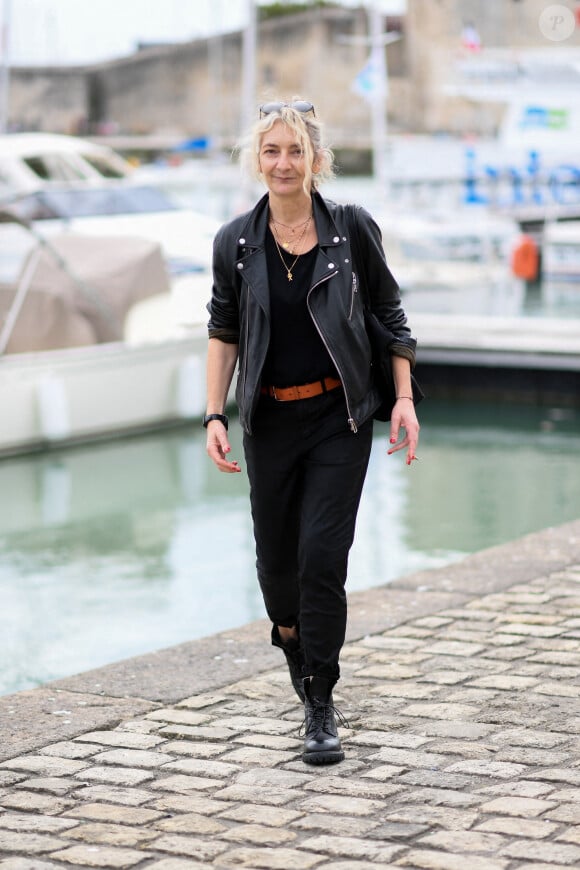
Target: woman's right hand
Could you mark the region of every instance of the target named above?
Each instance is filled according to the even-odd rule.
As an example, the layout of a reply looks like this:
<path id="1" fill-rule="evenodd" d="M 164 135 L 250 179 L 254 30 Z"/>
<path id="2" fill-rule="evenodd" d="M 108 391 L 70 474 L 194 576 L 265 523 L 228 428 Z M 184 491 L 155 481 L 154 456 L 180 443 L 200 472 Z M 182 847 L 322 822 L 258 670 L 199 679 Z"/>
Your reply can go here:
<path id="1" fill-rule="evenodd" d="M 206 449 L 208 455 L 220 471 L 227 473 L 241 472 L 241 468 L 236 460 L 230 461 L 225 458 L 231 449 L 228 438 L 226 429 L 222 422 L 218 420 L 211 420 L 207 426 L 207 436 Z"/>

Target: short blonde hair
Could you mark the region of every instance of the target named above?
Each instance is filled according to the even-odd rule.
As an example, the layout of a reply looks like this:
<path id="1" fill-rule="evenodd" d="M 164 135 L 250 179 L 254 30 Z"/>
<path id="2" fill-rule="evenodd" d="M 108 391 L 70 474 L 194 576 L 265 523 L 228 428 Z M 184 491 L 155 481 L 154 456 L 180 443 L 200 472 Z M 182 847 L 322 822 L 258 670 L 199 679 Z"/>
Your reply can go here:
<path id="1" fill-rule="evenodd" d="M 283 105 L 280 109 L 269 113 L 255 122 L 239 148 L 242 166 L 257 179 L 261 179 L 259 156 L 263 136 L 278 122 L 284 123 L 296 137 L 306 160 L 306 170 L 304 182 L 305 193 L 310 194 L 313 189 L 317 189 L 320 182 L 334 178 L 334 155 L 330 148 L 323 143 L 323 126 L 313 113 L 303 113 L 288 105 Z M 293 101 L 300 99 L 294 96 Z"/>

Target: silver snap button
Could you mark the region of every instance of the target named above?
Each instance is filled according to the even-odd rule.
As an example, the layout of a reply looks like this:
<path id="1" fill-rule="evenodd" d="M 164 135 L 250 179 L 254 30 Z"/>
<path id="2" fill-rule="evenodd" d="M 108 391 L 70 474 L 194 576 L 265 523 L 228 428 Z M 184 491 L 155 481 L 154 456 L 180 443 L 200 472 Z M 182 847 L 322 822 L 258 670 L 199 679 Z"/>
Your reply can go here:
<path id="1" fill-rule="evenodd" d="M 347 239 L 344 235 L 342 238 L 342 241 L 346 242 L 347 240 Z"/>
<path id="2" fill-rule="evenodd" d="M 238 269 L 241 270 L 242 270 L 244 266 L 243 267 L 243 263 L 238 263 L 237 266 Z"/>
<path id="3" fill-rule="evenodd" d="M 329 263 L 328 266 L 329 269 L 331 269 L 335 268 L 335 264 L 333 263 Z"/>
<path id="4" fill-rule="evenodd" d="M 336 236 L 333 238 L 333 242 L 335 243 L 338 243 L 340 240 L 338 236 Z"/>
<path id="5" fill-rule="evenodd" d="M 348 258 L 345 258 L 344 262 L 347 263 L 349 263 L 350 262 Z"/>
<path id="6" fill-rule="evenodd" d="M 246 241 L 245 238 L 240 238 L 239 240 L 239 244 L 245 244 Z"/>

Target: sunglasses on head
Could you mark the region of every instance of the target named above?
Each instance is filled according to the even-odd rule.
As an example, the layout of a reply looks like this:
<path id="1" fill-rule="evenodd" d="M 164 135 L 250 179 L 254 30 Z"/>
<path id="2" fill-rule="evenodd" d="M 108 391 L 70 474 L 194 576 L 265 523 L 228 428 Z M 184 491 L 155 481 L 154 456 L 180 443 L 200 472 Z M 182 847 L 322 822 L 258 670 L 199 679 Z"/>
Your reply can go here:
<path id="1" fill-rule="evenodd" d="M 315 117 L 315 110 L 313 104 L 307 101 L 297 100 L 298 101 L 286 102 L 270 102 L 263 104 L 259 107 L 260 119 L 272 113 L 279 112 L 285 107 L 291 108 L 302 114 L 307 114 L 311 112 Z"/>

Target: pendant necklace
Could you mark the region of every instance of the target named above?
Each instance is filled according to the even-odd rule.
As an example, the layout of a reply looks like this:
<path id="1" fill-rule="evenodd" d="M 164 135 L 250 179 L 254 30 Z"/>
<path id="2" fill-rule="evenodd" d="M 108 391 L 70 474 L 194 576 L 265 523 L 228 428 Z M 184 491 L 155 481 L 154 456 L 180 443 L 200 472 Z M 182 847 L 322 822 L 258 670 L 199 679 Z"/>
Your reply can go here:
<path id="1" fill-rule="evenodd" d="M 305 237 L 312 220 L 312 213 L 304 224 L 302 232 L 296 244 L 298 252 L 293 261 L 290 265 L 287 264 L 282 253 L 276 228 L 277 223 L 272 217 L 271 221 L 275 243 L 278 254 L 286 272 L 286 277 L 289 282 L 293 280 L 293 276 L 292 271 L 295 267 L 301 254 L 300 247 Z M 294 248 L 290 253 L 294 254 Z"/>
<path id="2" fill-rule="evenodd" d="M 305 227 L 309 222 L 312 216 L 312 212 L 309 217 L 303 222 L 293 227 L 289 225 L 286 225 L 279 221 L 275 221 L 272 217 L 271 219 L 277 230 L 282 226 L 285 230 L 289 230 L 292 238 L 298 230 Z M 282 247 L 292 255 L 294 252 L 295 239 L 293 238 L 286 241 L 281 240 Z M 301 234 L 300 239 L 303 238 Z"/>

